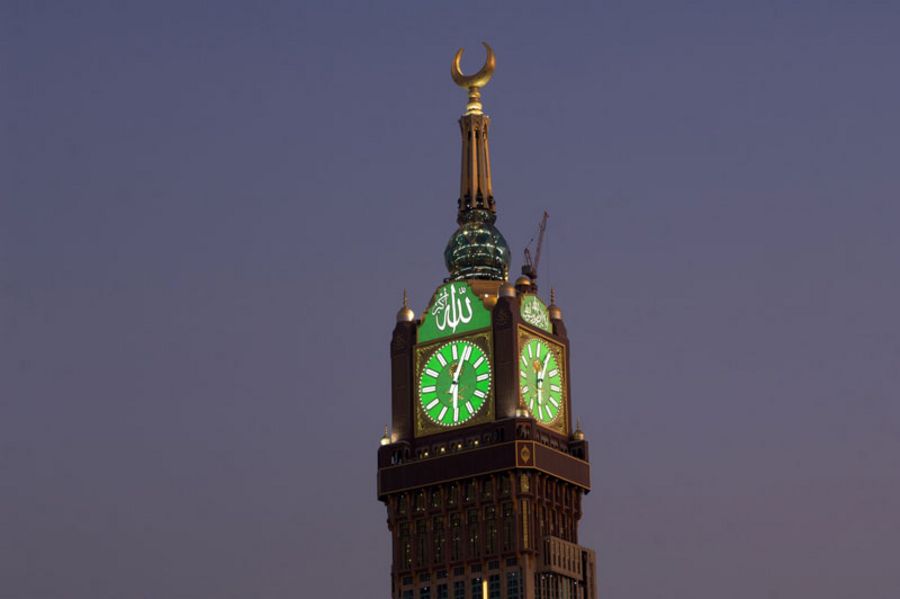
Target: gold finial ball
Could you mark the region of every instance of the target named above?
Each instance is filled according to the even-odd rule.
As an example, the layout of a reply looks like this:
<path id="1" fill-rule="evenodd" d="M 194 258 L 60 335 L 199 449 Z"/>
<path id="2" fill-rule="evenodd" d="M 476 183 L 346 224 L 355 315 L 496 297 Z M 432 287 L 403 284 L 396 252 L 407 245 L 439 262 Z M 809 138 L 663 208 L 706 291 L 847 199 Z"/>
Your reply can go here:
<path id="1" fill-rule="evenodd" d="M 384 429 L 384 433 L 380 441 L 380 445 L 383 446 L 389 445 L 391 442 L 391 438 L 388 431 L 388 427 L 386 425 Z"/>
<path id="2" fill-rule="evenodd" d="M 548 308 L 549 318 L 552 320 L 562 320 L 563 318 L 561 309 L 555 304 L 551 304 Z"/>
<path id="3" fill-rule="evenodd" d="M 499 291 L 499 297 L 516 297 L 516 292 L 515 287 L 507 281 L 506 281 L 501 284 Z"/>
<path id="4" fill-rule="evenodd" d="M 548 306 L 549 318 L 552 320 L 562 320 L 562 314 L 561 310 L 555 303 L 556 299 L 555 288 L 551 288 L 551 292 L 550 299 L 551 303 L 549 307 Z"/>
<path id="5" fill-rule="evenodd" d="M 403 306 L 398 312 L 396 318 L 397 322 L 413 322 L 415 319 L 415 314 L 413 310 L 407 306 Z"/>
<path id="6" fill-rule="evenodd" d="M 532 280 L 528 277 L 523 275 L 517 278 L 515 282 L 515 287 L 523 291 L 527 291 L 531 289 L 532 285 Z"/>
<path id="7" fill-rule="evenodd" d="M 415 314 L 413 310 L 409 308 L 408 303 L 408 299 L 406 290 L 404 288 L 403 297 L 403 303 L 402 307 L 398 312 L 396 318 L 397 322 L 413 322 L 415 319 Z"/>
<path id="8" fill-rule="evenodd" d="M 580 418 L 576 424 L 576 429 L 572 435 L 574 440 L 581 441 L 585 440 L 585 435 L 581 428 Z"/>

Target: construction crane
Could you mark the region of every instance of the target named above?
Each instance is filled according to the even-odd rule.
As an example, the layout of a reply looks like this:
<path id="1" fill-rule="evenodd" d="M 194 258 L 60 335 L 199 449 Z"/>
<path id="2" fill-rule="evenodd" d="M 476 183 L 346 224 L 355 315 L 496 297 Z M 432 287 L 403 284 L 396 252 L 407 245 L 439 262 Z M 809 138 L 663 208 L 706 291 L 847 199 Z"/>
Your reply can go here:
<path id="1" fill-rule="evenodd" d="M 525 263 L 522 267 L 522 274 L 533 280 L 537 279 L 537 271 L 541 255 L 546 227 L 549 216 L 548 212 L 544 211 L 541 219 L 539 225 L 537 237 L 538 238 L 535 253 L 533 259 L 530 249 L 531 245 L 534 240 L 534 236 L 528 243 L 524 251 L 524 259 Z"/>

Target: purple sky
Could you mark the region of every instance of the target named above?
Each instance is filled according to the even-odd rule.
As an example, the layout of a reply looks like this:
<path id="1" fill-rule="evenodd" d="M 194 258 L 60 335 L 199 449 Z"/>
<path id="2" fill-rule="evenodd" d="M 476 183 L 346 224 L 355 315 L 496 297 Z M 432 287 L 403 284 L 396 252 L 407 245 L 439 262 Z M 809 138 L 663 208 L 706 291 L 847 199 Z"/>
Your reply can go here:
<path id="1" fill-rule="evenodd" d="M 582 542 L 597 549 L 602 599 L 896 599 L 900 594 L 900 76 L 900 6 L 896 2 L 750 1 L 556 3 L 378 2 L 368 8 L 333 2 L 2 2 L 0 25 L 0 595 L 4 599 L 387 597 L 389 559 L 384 507 L 375 499 L 375 453 L 389 410 L 388 341 L 404 286 L 418 311 L 445 274 L 441 252 L 455 226 L 460 116 L 466 98 L 448 76 L 453 51 L 464 45 L 467 72 L 480 66 L 482 38 L 497 50 L 498 73 L 485 91 L 499 227 L 513 248 L 515 268 L 544 208 L 552 214 L 540 283 L 556 286 L 571 337 L 574 410 L 591 441 L 594 489 L 584 502 Z"/>

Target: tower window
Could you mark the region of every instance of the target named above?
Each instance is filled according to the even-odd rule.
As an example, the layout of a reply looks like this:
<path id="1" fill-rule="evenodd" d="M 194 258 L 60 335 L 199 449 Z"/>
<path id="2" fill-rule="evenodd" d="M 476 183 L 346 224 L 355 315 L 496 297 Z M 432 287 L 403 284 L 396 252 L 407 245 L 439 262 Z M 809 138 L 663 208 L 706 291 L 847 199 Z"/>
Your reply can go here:
<path id="1" fill-rule="evenodd" d="M 476 486 L 474 481 L 467 481 L 465 484 L 465 494 L 464 498 L 465 502 L 469 502 L 474 501 L 476 494 Z"/>
<path id="2" fill-rule="evenodd" d="M 418 520 L 416 523 L 416 550 L 417 564 L 421 566 L 425 565 L 426 559 L 426 539 L 427 535 L 426 528 L 426 524 L 424 520 Z"/>
<path id="3" fill-rule="evenodd" d="M 514 571 L 508 571 L 506 575 L 507 581 L 507 599 L 521 599 L 521 578 L 518 572 Z"/>
<path id="4" fill-rule="evenodd" d="M 483 597 L 483 580 L 480 576 L 472 579 L 471 583 L 471 587 L 472 593 L 471 595 L 472 599 L 487 599 Z"/>
<path id="5" fill-rule="evenodd" d="M 485 508 L 486 536 L 486 545 L 485 549 L 487 554 L 492 554 L 496 552 L 497 544 L 497 534 L 496 509 L 494 505 L 490 505 Z"/>
<path id="6" fill-rule="evenodd" d="M 482 483 L 482 499 L 487 500 L 491 499 L 493 490 L 493 481 L 490 479 L 485 479 Z"/>
<path id="7" fill-rule="evenodd" d="M 433 520 L 433 559 L 434 563 L 438 564 L 443 562 L 445 558 L 444 553 L 445 537 L 443 517 L 435 517 Z"/>
<path id="8" fill-rule="evenodd" d="M 501 588 L 500 575 L 496 574 L 489 577 L 488 588 L 488 599 L 501 599 Z"/>
<path id="9" fill-rule="evenodd" d="M 503 551 L 509 551 L 513 549 L 514 541 L 514 524 L 512 503 L 507 502 L 502 505 L 503 537 Z"/>
<path id="10" fill-rule="evenodd" d="M 478 512 L 476 509 L 470 509 L 467 514 L 468 542 L 469 540 L 468 557 L 472 558 L 480 556 L 480 536 Z"/>
<path id="11" fill-rule="evenodd" d="M 412 552 L 409 525 L 406 523 L 401 523 L 399 529 L 398 533 L 400 552 L 400 562 L 403 568 L 407 569 L 411 568 Z"/>
<path id="12" fill-rule="evenodd" d="M 451 548 L 450 553 L 452 561 L 459 561 L 461 558 L 461 545 L 462 537 L 461 520 L 459 514 L 451 514 Z"/>

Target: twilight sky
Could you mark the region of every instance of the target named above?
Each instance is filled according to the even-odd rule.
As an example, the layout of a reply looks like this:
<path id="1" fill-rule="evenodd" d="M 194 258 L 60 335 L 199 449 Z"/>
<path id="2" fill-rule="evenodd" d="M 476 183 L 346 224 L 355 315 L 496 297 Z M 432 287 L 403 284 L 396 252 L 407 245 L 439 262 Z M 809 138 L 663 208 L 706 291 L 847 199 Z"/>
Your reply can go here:
<path id="1" fill-rule="evenodd" d="M 387 597 L 389 557 L 384 507 L 375 498 L 375 453 L 389 410 L 388 342 L 404 286 L 419 311 L 445 274 L 441 252 L 454 227 L 462 92 L 449 79 L 450 58 L 463 45 L 465 71 L 479 68 L 484 38 L 497 52 L 498 72 L 485 91 L 499 227 L 513 248 L 514 270 L 544 208 L 552 214 L 540 283 L 556 287 L 570 333 L 574 406 L 591 443 L 594 489 L 585 499 L 581 541 L 596 550 L 603 599 L 896 599 L 900 594 L 900 76 L 900 6 L 895 2 L 782 1 L 438 2 L 44 2 L 11 0 L 0 12 L 0 599 Z"/>

